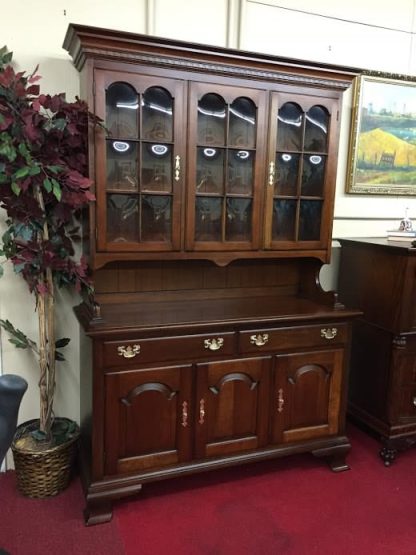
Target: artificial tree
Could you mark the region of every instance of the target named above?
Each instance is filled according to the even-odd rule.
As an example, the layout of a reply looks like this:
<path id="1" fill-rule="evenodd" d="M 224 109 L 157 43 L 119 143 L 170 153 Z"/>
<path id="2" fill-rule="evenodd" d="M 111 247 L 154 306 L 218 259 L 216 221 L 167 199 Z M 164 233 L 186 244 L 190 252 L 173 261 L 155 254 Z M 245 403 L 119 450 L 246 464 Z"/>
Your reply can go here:
<path id="1" fill-rule="evenodd" d="M 0 50 L 0 206 L 7 212 L 6 228 L 2 238 L 1 254 L 12 263 L 14 272 L 22 277 L 35 297 L 38 322 L 38 341 L 33 340 L 7 320 L 0 320 L 0 324 L 10 335 L 10 340 L 17 348 L 29 348 L 37 355 L 40 372 L 39 380 L 40 402 L 39 429 L 32 433 L 36 440 L 51 444 L 54 439 L 52 434 L 54 413 L 53 408 L 56 380 L 56 362 L 64 359 L 60 349 L 70 341 L 66 338 L 55 339 L 55 295 L 57 287 L 74 287 L 79 291 L 91 287 L 84 258 L 76 259 L 74 244 L 79 238 L 78 214 L 94 197 L 90 189 L 91 182 L 87 177 L 87 134 L 91 116 L 85 103 L 77 99 L 69 103 L 62 94 L 52 96 L 39 93 L 37 68 L 30 74 L 15 71 L 12 65 L 12 55 L 5 47 Z"/>

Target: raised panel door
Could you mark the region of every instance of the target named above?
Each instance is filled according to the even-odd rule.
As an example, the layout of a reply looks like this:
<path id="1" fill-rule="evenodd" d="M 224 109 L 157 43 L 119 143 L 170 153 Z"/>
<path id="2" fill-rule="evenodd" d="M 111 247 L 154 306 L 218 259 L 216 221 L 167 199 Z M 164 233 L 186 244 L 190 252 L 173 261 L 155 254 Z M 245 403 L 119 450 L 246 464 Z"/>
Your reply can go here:
<path id="1" fill-rule="evenodd" d="M 267 95 L 265 91 L 226 85 L 202 83 L 191 83 L 188 109 L 189 117 L 187 216 L 186 244 L 187 250 L 251 250 L 259 247 L 260 211 L 262 202 L 264 149 L 266 130 L 266 117 Z"/>
<path id="2" fill-rule="evenodd" d="M 192 371 L 190 366 L 176 366 L 166 368 L 109 373 L 105 377 L 106 398 L 105 403 L 105 473 L 111 474 L 141 471 L 174 465 L 189 459 L 191 455 L 191 434 L 190 430 Z"/>
<path id="3" fill-rule="evenodd" d="M 95 113 L 104 121 L 104 127 L 96 126 L 96 187 L 97 209 L 97 251 L 161 251 L 176 250 L 180 248 L 181 195 L 183 179 L 184 148 L 181 142 L 186 124 L 184 117 L 184 85 L 183 81 L 133 73 L 95 70 Z"/>
<path id="4" fill-rule="evenodd" d="M 207 363 L 197 365 L 197 393 L 195 411 L 195 453 L 197 458 L 203 458 L 227 455 L 258 448 L 267 444 L 268 434 L 268 396 L 270 376 L 270 357 L 264 357 Z"/>
<path id="5" fill-rule="evenodd" d="M 326 351 L 314 351 L 296 354 L 276 355 L 274 361 L 274 377 L 272 391 L 271 410 L 271 426 L 272 442 L 276 444 L 300 441 L 326 436 L 334 435 L 338 432 L 343 361 L 343 349 Z"/>

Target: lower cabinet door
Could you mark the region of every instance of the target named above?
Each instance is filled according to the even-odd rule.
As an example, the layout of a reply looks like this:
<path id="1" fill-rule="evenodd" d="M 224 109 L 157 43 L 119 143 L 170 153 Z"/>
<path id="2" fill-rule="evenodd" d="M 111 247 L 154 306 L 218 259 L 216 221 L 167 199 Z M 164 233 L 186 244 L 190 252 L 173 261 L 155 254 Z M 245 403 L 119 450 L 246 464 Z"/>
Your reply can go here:
<path id="1" fill-rule="evenodd" d="M 257 358 L 197 364 L 197 392 L 195 408 L 195 453 L 197 458 L 201 458 L 223 456 L 257 448 L 268 443 L 268 424 L 269 396 L 271 357 Z"/>
<path id="2" fill-rule="evenodd" d="M 174 367 L 158 368 L 106 374 L 105 447 L 105 473 L 111 474 L 158 468 L 176 464 L 189 459 L 191 455 L 190 407 L 192 384 L 192 366 L 175 366 Z"/>
<path id="3" fill-rule="evenodd" d="M 343 349 L 327 351 L 314 351 L 305 353 L 281 355 L 275 356 L 274 365 L 271 409 L 271 417 L 272 443 L 278 443 L 296 442 L 336 434 L 339 428 L 339 418 L 343 364 Z"/>

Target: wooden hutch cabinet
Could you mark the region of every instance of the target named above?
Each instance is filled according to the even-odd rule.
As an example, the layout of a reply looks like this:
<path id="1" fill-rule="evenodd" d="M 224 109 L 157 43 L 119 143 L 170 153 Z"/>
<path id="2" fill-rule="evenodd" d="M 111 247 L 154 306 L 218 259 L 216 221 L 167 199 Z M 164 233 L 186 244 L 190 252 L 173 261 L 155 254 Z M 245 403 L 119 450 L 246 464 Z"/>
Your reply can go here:
<path id="1" fill-rule="evenodd" d="M 406 242 L 388 240 L 384 238 L 339 239 L 342 246 L 339 287 L 341 300 L 353 306 L 358 306 L 364 313 L 355 323 L 352 343 L 349 412 L 354 419 L 381 438 L 383 445 L 380 454 L 386 466 L 392 463 L 398 451 L 416 442 L 416 249 Z"/>
<path id="2" fill-rule="evenodd" d="M 81 90 L 92 111 L 105 122 L 90 131 L 90 172 L 95 184 L 96 202 L 90 207 L 89 261 L 94 274 L 95 296 L 76 308 L 77 315 L 92 343 L 92 368 L 82 367 L 81 400 L 83 475 L 87 501 L 86 520 L 89 525 L 111 519 L 112 500 L 138 492 L 145 482 L 307 451 L 328 459 L 333 470 L 345 470 L 350 443 L 345 435 L 346 390 L 351 321 L 359 312 L 345 309 L 331 292 L 324 292 L 319 285 L 319 268 L 329 262 L 341 99 L 357 73 L 354 69 L 326 66 L 71 24 L 64 43 L 81 75 Z"/>

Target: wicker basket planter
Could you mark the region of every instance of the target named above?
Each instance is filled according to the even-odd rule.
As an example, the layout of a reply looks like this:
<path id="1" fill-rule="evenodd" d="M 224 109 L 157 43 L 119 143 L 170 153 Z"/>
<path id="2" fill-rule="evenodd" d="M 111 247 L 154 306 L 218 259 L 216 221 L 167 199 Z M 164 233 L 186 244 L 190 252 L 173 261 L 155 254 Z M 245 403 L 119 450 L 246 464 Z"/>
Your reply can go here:
<path id="1" fill-rule="evenodd" d="M 62 491 L 68 486 L 74 469 L 78 446 L 79 432 L 80 427 L 76 426 L 76 432 L 65 442 L 58 445 L 40 450 L 29 449 L 22 445 L 22 438 L 28 436 L 30 432 L 38 428 L 39 420 L 31 420 L 18 426 L 11 448 L 14 460 L 18 490 L 25 496 L 36 498 L 43 498 L 56 495 Z M 68 419 L 57 418 L 56 421 Z"/>

